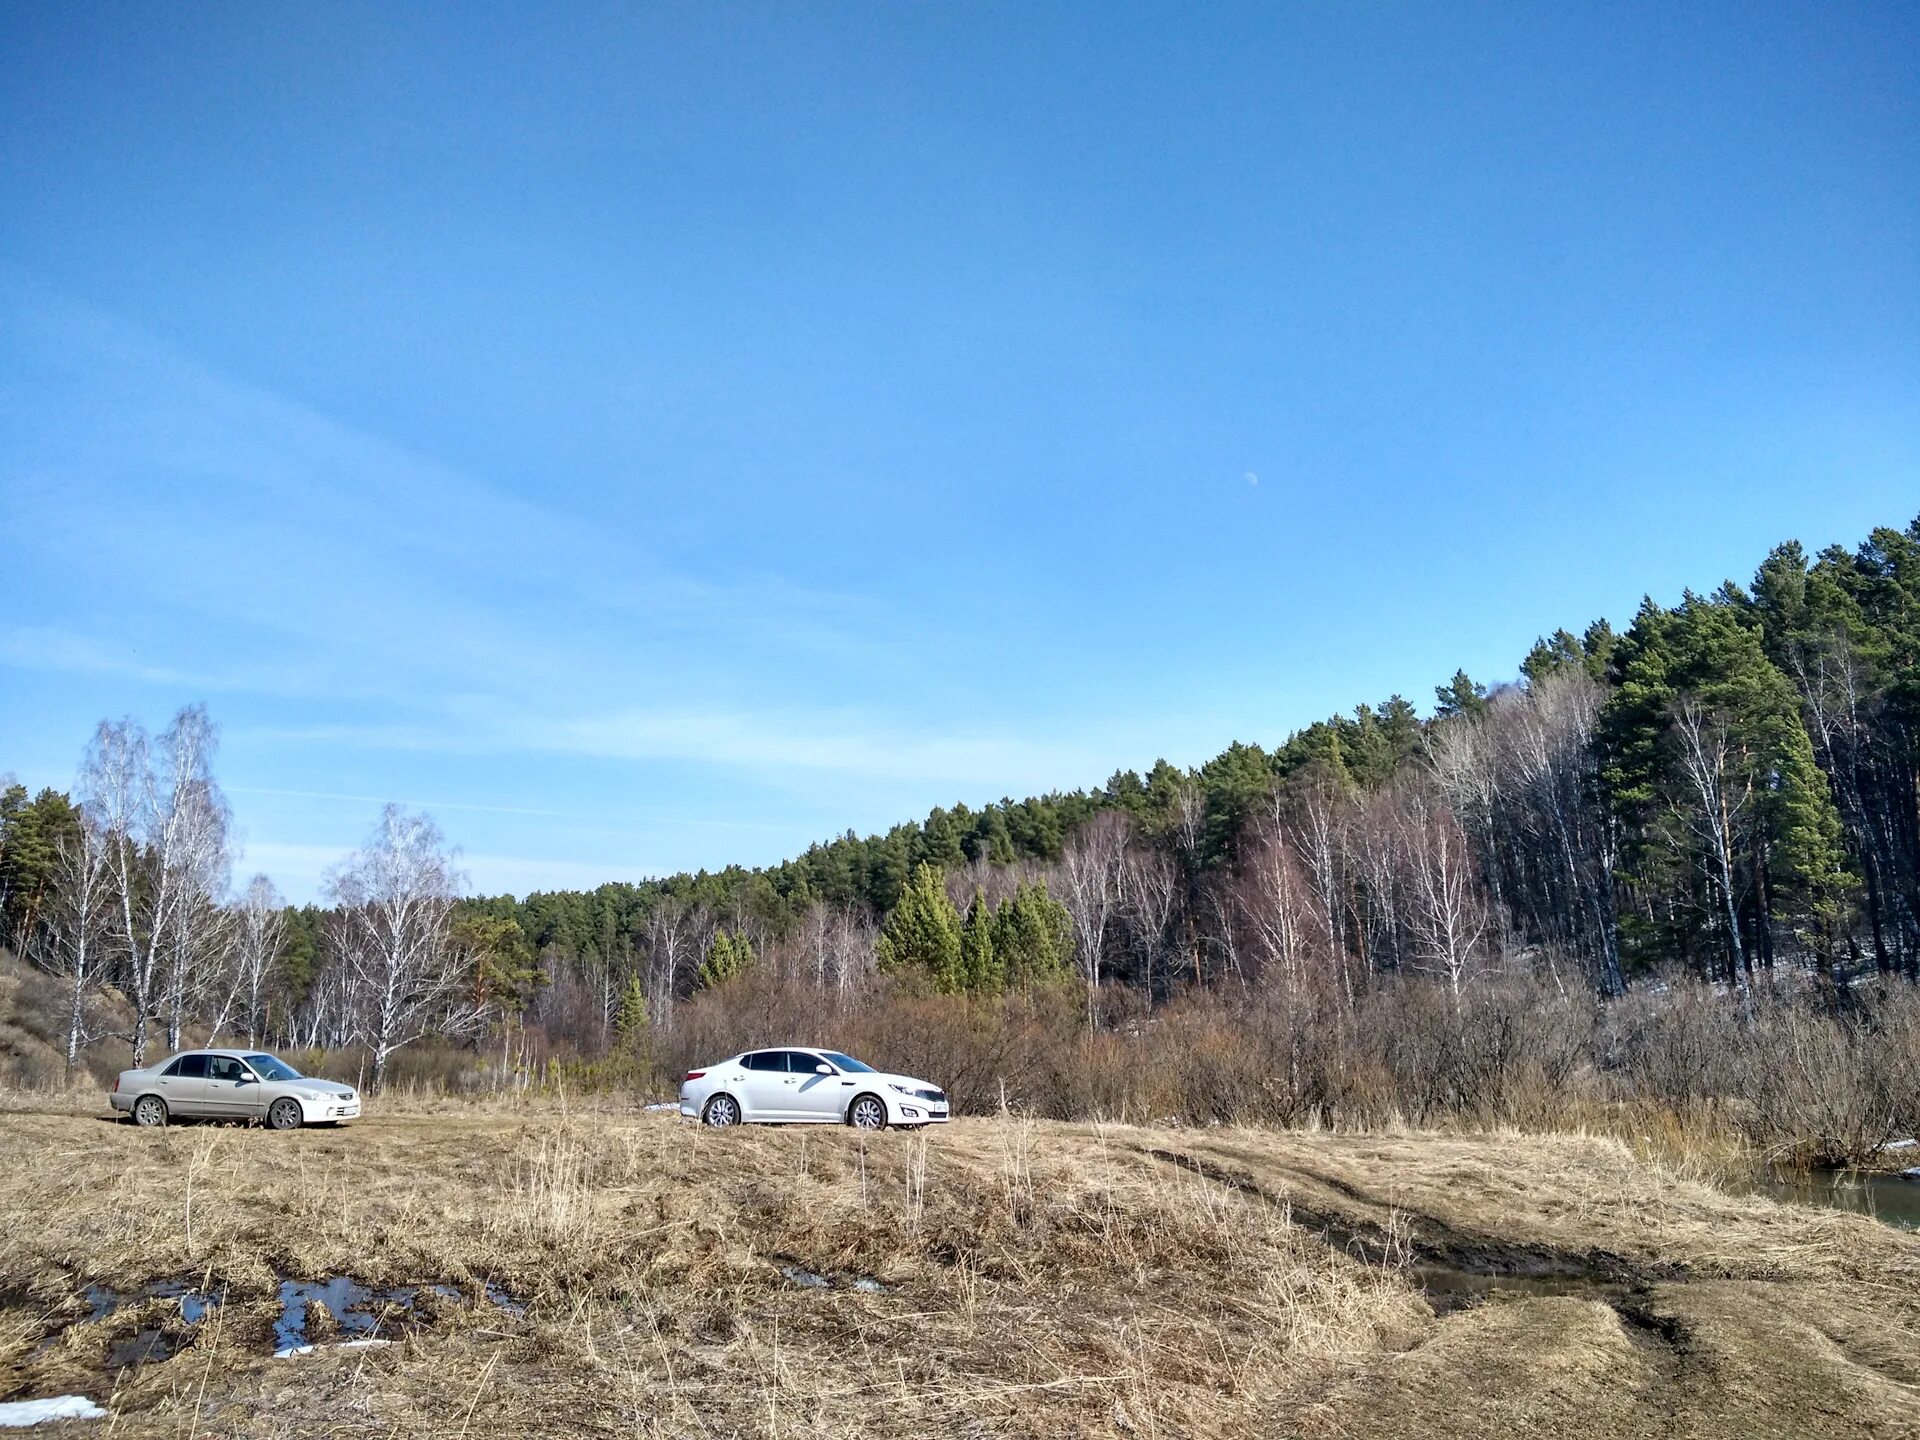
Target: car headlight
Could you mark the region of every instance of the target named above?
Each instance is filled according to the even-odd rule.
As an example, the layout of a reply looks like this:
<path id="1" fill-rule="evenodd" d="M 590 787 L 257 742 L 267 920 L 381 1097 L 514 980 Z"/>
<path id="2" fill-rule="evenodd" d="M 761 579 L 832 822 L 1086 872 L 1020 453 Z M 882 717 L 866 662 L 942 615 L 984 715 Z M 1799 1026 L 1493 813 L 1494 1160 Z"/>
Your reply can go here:
<path id="1" fill-rule="evenodd" d="M 889 1088 L 900 1094 L 912 1096 L 916 1093 L 915 1087 L 889 1082 Z"/>
<path id="2" fill-rule="evenodd" d="M 301 1098 L 314 1103 L 322 1103 L 331 1098 L 323 1093 L 309 1091 L 307 1092 L 298 1092 Z"/>

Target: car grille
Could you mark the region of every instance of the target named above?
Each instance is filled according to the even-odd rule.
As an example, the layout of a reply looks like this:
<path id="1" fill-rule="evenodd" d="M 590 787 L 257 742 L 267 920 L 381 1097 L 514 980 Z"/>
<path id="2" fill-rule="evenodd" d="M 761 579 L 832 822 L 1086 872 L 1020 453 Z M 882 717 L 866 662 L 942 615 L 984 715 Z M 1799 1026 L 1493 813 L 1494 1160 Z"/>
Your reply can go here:
<path id="1" fill-rule="evenodd" d="M 916 1092 L 917 1098 L 934 1104 L 945 1104 L 947 1098 L 944 1091 L 936 1089 L 923 1089 Z"/>

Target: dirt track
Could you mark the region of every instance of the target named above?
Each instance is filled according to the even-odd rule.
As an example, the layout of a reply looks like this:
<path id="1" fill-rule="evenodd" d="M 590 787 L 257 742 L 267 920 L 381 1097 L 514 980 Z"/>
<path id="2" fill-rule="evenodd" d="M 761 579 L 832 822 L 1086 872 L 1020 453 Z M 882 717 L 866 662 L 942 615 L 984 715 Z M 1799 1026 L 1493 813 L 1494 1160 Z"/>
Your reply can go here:
<path id="1" fill-rule="evenodd" d="M 0 1119 L 0 1399 L 85 1392 L 117 1418 L 66 1426 L 74 1434 L 1145 1435 L 1449 1436 L 1920 1435 L 1920 1241 L 1865 1219 L 1730 1197 L 1639 1163 L 1615 1142 L 1579 1137 L 1338 1136 L 965 1122 L 923 1137 L 791 1130 L 709 1135 L 661 1115 L 533 1109 L 373 1115 L 355 1128 L 280 1136 L 221 1126 L 138 1132 L 87 1114 L 15 1103 Z M 273 1360 L 284 1285 L 348 1276 L 387 1299 L 345 1316 L 297 1306 L 316 1354 Z M 178 1294 L 145 1295 L 165 1281 L 221 1301 L 189 1325 Z M 332 1349 L 362 1324 L 387 1347 Z M 147 1364 L 109 1363 L 139 1341 Z"/>

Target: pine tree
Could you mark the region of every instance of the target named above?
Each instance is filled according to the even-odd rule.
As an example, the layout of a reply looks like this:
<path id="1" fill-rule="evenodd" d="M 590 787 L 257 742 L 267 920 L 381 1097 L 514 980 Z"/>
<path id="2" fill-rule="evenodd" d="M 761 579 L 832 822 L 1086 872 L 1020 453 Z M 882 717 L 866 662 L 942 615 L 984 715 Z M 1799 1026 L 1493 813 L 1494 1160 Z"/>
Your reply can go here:
<path id="1" fill-rule="evenodd" d="M 979 994 L 997 994 L 1004 988 L 1005 976 L 994 946 L 994 916 L 982 890 L 976 887 L 964 923 L 961 936 L 961 968 L 967 990 Z"/>
<path id="2" fill-rule="evenodd" d="M 744 933 L 734 935 L 723 929 L 716 929 L 698 973 L 699 983 L 706 988 L 716 987 L 734 978 L 751 966 L 755 958 L 750 941 Z"/>
<path id="3" fill-rule="evenodd" d="M 1072 922 L 1067 910 L 1050 896 L 1043 882 L 1019 885 L 1014 895 L 997 909 L 992 940 L 997 961 L 1004 971 L 1007 990 L 1026 991 L 1059 982 L 1068 975 L 1072 960 Z"/>
<path id="4" fill-rule="evenodd" d="M 1537 685 L 1552 675 L 1569 670 L 1586 668 L 1587 658 L 1580 640 L 1564 628 L 1558 630 L 1550 637 L 1539 639 L 1522 662 L 1521 672 L 1529 684 Z M 1446 713 L 1444 694 L 1441 713 Z M 1463 676 L 1456 674 L 1456 683 Z"/>
<path id="5" fill-rule="evenodd" d="M 1458 669 L 1447 684 L 1436 687 L 1436 715 L 1442 718 L 1457 716 L 1477 717 L 1485 712 L 1488 703 L 1486 688 L 1473 682 L 1463 669 Z M 1573 638 L 1561 630 L 1555 638 Z"/>
<path id="6" fill-rule="evenodd" d="M 646 997 L 639 974 L 631 976 L 622 991 L 615 1019 L 615 1031 L 621 1051 L 630 1058 L 643 1059 L 650 1049 L 650 1019 Z"/>
<path id="7" fill-rule="evenodd" d="M 1820 953 L 1829 954 L 1841 896 L 1848 885 L 1839 818 L 1826 777 L 1817 766 L 1793 686 L 1764 651 L 1761 610 L 1730 584 L 1713 600 L 1690 593 L 1673 612 L 1646 601 L 1614 658 L 1620 681 L 1602 714 L 1598 737 L 1607 796 L 1632 836 L 1633 873 L 1639 883 L 1680 900 L 1679 924 L 1661 937 L 1662 947 L 1683 948 L 1690 928 L 1685 911 L 1707 922 L 1725 943 L 1725 974 L 1739 984 L 1755 961 L 1749 937 L 1767 959 L 1773 918 L 1796 919 Z"/>
<path id="8" fill-rule="evenodd" d="M 965 987 L 961 961 L 961 919 L 946 892 L 944 873 L 938 866 L 922 865 L 912 873 L 877 942 L 875 954 L 882 971 L 921 970 L 928 976 L 936 990 L 953 994 Z"/>

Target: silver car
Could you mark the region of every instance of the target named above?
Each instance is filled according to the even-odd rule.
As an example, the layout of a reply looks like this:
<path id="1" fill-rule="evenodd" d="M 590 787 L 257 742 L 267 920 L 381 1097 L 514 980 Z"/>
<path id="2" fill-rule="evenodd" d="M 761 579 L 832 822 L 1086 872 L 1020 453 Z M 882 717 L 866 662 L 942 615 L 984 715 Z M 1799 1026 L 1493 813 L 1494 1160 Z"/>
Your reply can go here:
<path id="1" fill-rule="evenodd" d="M 109 1100 L 114 1110 L 130 1113 L 135 1125 L 162 1126 L 174 1118 L 219 1118 L 254 1120 L 276 1130 L 293 1130 L 305 1124 L 336 1123 L 360 1116 L 360 1099 L 349 1085 L 306 1077 L 271 1054 L 240 1049 L 206 1049 L 183 1052 L 149 1068 L 121 1072 L 113 1087 Z"/>

